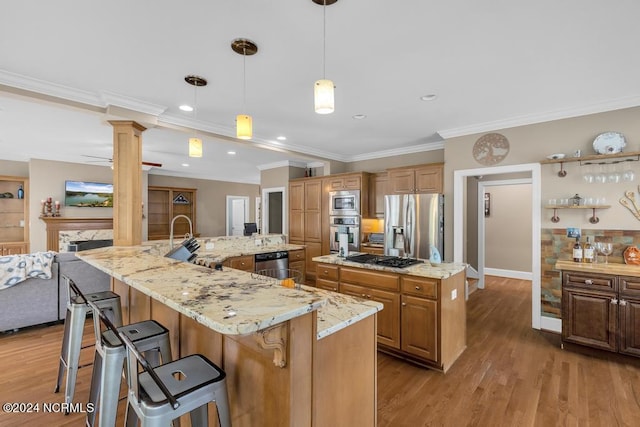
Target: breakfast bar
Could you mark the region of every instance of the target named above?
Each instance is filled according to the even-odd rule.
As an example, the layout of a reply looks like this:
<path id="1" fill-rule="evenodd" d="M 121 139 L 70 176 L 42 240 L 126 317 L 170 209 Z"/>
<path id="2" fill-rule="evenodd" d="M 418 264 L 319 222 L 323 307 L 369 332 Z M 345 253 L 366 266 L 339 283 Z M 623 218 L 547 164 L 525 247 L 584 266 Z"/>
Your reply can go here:
<path id="1" fill-rule="evenodd" d="M 226 371 L 233 426 L 292 426 L 331 425 L 376 426 L 376 317 L 383 304 L 304 286 L 299 289 L 286 288 L 274 279 L 226 267 L 220 270 L 164 258 L 152 244 L 127 247 L 121 246 L 96 249 L 78 253 L 78 257 L 111 276 L 113 290 L 121 296 L 124 323 L 155 319 L 170 330 L 173 358 L 196 353 L 203 354 Z M 209 417 L 214 420 L 213 410 Z"/>

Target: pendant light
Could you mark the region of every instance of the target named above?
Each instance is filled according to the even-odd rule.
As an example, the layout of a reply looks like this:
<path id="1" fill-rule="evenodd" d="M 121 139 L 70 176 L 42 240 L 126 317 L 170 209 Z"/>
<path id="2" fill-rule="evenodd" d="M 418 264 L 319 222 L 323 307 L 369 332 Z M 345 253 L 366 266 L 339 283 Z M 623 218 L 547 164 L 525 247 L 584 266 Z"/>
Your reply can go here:
<path id="1" fill-rule="evenodd" d="M 254 55 L 259 50 L 256 44 L 250 40 L 241 38 L 233 41 L 231 47 L 233 51 L 243 56 L 243 99 L 242 112 L 246 111 L 246 55 Z M 252 138 L 252 116 L 243 113 L 236 116 L 237 138 L 247 140 Z"/>
<path id="2" fill-rule="evenodd" d="M 337 0 L 311 0 L 315 3 L 323 6 L 323 78 L 315 82 L 314 87 L 314 104 L 315 112 L 319 114 L 328 114 L 333 113 L 335 108 L 334 97 L 334 86 L 333 82 L 325 78 L 326 58 L 326 6 L 334 4 Z"/>
<path id="3" fill-rule="evenodd" d="M 207 80 L 201 77 L 193 75 L 185 76 L 185 81 L 190 84 L 194 86 L 194 104 L 193 108 L 194 114 L 194 122 L 197 118 L 197 86 L 207 86 Z M 188 151 L 189 157 L 201 158 L 203 154 L 202 141 L 201 139 L 197 137 L 197 131 L 194 137 L 189 138 L 189 149 Z"/>

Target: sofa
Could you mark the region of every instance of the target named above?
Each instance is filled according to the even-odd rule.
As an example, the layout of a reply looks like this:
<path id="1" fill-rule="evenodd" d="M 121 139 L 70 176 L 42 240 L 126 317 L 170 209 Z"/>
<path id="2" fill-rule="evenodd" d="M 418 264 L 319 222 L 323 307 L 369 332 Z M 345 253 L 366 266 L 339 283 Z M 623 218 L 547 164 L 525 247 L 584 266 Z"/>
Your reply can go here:
<path id="1" fill-rule="evenodd" d="M 60 253 L 55 255 L 54 260 L 51 264 L 51 279 L 29 278 L 6 289 L 0 290 L 0 332 L 9 331 L 25 327 L 64 320 L 66 315 L 66 307 L 68 299 L 68 287 L 63 277 L 67 277 L 74 281 L 83 293 L 88 293 L 110 290 L 110 276 L 76 257 L 74 253 Z"/>

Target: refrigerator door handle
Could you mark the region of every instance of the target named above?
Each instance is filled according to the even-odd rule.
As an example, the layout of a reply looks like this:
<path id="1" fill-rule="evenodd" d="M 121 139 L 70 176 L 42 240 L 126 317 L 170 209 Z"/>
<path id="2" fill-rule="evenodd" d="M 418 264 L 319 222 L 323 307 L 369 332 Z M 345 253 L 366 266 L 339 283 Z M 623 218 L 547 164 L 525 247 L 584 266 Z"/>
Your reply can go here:
<path id="1" fill-rule="evenodd" d="M 410 214 L 412 210 L 415 206 L 411 206 L 411 201 L 412 196 L 408 194 L 407 199 L 407 204 L 406 202 L 407 207 L 405 211 L 404 232 L 404 241 L 403 239 L 404 247 L 404 256 L 406 257 L 410 256 L 411 242 L 413 230 L 412 228 L 412 224 L 410 221 Z"/>

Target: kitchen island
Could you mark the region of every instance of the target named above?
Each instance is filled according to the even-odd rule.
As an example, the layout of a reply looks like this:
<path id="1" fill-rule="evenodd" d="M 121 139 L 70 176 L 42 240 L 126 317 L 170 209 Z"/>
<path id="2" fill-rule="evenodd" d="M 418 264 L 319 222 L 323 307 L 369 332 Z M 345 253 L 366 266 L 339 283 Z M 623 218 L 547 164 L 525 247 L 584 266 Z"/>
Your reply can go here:
<path id="1" fill-rule="evenodd" d="M 170 330 L 173 356 L 177 357 L 195 353 L 203 354 L 223 368 L 227 374 L 233 426 L 290 426 L 333 425 L 374 426 L 376 422 L 376 363 L 375 320 L 381 304 L 304 286 L 300 290 L 285 288 L 268 278 L 226 267 L 222 271 L 166 258 L 158 254 L 158 244 L 146 244 L 141 246 L 101 248 L 77 253 L 79 258 L 112 276 L 112 289 L 121 296 L 124 322 L 129 323 L 148 319 L 156 319 Z"/>
<path id="2" fill-rule="evenodd" d="M 312 258 L 317 264 L 317 287 L 383 303 L 384 309 L 377 315 L 377 341 L 379 350 L 419 365 L 446 372 L 466 348 L 466 324 L 465 277 L 466 263 L 448 263 L 432 264 L 426 261 L 403 268 L 383 266 L 370 263 L 357 263 L 336 255 L 326 255 Z"/>

